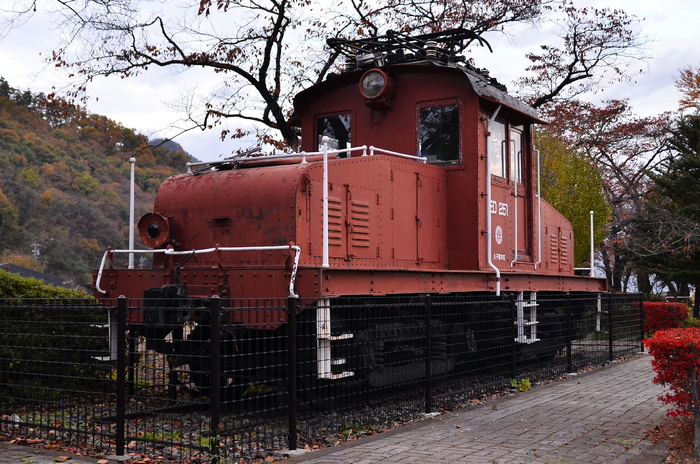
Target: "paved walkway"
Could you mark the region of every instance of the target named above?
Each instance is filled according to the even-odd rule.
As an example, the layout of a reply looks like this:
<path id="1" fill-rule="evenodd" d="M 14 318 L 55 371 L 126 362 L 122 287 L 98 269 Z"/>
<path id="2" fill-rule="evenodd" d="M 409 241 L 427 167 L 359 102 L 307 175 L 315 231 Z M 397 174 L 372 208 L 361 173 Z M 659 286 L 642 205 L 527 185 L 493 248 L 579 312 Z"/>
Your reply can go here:
<path id="1" fill-rule="evenodd" d="M 392 463 L 397 464 L 429 463 L 502 464 L 659 464 L 666 455 L 644 439 L 644 434 L 665 419 L 665 406 L 656 399 L 663 390 L 652 383 L 653 373 L 648 355 L 640 355 L 626 361 L 613 363 L 604 368 L 591 371 L 511 396 L 402 427 L 354 442 L 289 458 L 285 463 L 348 464 Z M 0 443 L 0 464 L 50 464 L 65 462 L 72 464 L 104 464 L 104 460 Z"/>
<path id="2" fill-rule="evenodd" d="M 641 355 L 625 361 L 612 363 L 604 368 L 570 376 L 561 381 L 537 387 L 529 391 L 403 427 L 344 445 L 291 457 L 287 463 L 342 464 L 399 463 L 534 464 L 657 464 L 667 455 L 644 438 L 646 432 L 665 419 L 665 405 L 656 399 L 663 390 L 652 383 L 653 373 L 648 355 Z"/>
<path id="3" fill-rule="evenodd" d="M 116 464 L 120 461 L 109 459 L 101 459 L 72 455 L 68 453 L 47 450 L 39 448 L 35 448 L 15 445 L 10 443 L 0 442 L 0 464 L 55 464 L 59 463 L 74 464 Z"/>

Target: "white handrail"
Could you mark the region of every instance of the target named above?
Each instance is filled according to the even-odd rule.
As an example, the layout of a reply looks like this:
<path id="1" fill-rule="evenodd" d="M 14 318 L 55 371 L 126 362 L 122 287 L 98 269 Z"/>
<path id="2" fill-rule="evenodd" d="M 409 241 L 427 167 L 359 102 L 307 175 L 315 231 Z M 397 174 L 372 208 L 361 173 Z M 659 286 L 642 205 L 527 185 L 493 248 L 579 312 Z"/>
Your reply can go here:
<path id="1" fill-rule="evenodd" d="M 538 241 L 538 249 L 537 253 L 538 259 L 534 264 L 534 268 L 537 269 L 540 265 L 542 261 L 542 241 L 541 218 L 541 159 L 539 150 L 535 149 L 537 156 L 537 211 L 538 233 L 537 239 Z"/>
<path id="2" fill-rule="evenodd" d="M 95 286 L 96 290 L 103 294 L 108 293 L 100 287 L 101 280 L 105 264 L 108 256 L 117 253 L 136 253 L 147 254 L 147 253 L 171 255 L 193 255 L 223 251 L 259 251 L 288 250 L 290 249 L 295 251 L 294 263 L 290 277 L 289 292 L 289 296 L 293 298 L 298 298 L 298 294 L 294 293 L 294 288 L 301 248 L 295 245 L 289 246 L 262 246 L 240 247 L 218 247 L 178 251 L 171 248 L 150 250 L 120 250 L 108 249 L 104 254 L 97 275 Z"/>
<path id="3" fill-rule="evenodd" d="M 594 240 L 594 211 L 590 211 L 590 253 L 589 257 L 590 263 L 590 267 L 586 268 L 587 267 L 579 268 L 574 268 L 575 271 L 589 271 L 589 277 L 595 277 L 594 257 L 595 253 Z"/>
<path id="4" fill-rule="evenodd" d="M 491 132 L 490 134 L 491 125 L 495 120 L 502 106 L 500 104 L 496 109 L 494 113 L 488 121 L 486 131 L 487 129 L 487 144 L 486 148 L 487 152 L 486 167 L 486 209 L 485 207 L 487 218 L 486 222 L 487 234 L 487 263 L 490 268 L 494 270 L 496 277 L 496 296 L 500 296 L 500 286 L 501 282 L 500 269 L 493 263 L 492 256 L 492 237 L 491 200 L 492 196 L 491 191 L 491 170 L 490 166 L 491 154 Z"/>
<path id="5" fill-rule="evenodd" d="M 329 266 L 329 201 L 329 186 L 328 163 L 328 156 L 329 152 L 328 147 L 329 138 L 325 135 L 322 139 L 323 149 L 323 160 L 322 211 L 322 268 L 328 268 Z"/>
<path id="6" fill-rule="evenodd" d="M 186 163 L 187 173 L 192 173 L 192 168 L 199 166 L 208 166 L 212 167 L 224 164 L 237 163 L 243 164 L 247 162 L 264 161 L 283 159 L 299 158 L 299 163 L 305 163 L 307 157 L 324 155 L 324 150 L 315 152 L 301 152 L 276 154 L 260 156 L 246 155 L 222 160 L 190 162 Z M 334 155 L 351 153 L 356 152 L 362 152 L 362 156 L 374 156 L 375 153 L 380 154 L 386 154 L 407 159 L 411 159 L 425 163 L 427 159 L 423 157 L 401 153 L 366 145 L 360 145 L 362 146 L 344 148 L 340 149 L 327 150 L 327 155 Z M 369 148 L 369 155 L 366 153 Z"/>
<path id="7" fill-rule="evenodd" d="M 425 157 L 405 154 L 404 153 L 396 152 L 372 146 L 369 147 L 370 152 L 369 156 L 374 156 L 375 152 L 382 154 L 388 154 L 394 156 L 411 159 L 425 163 L 428 161 Z"/>
<path id="8" fill-rule="evenodd" d="M 513 268 L 518 261 L 519 256 L 518 249 L 519 243 L 518 238 L 519 234 L 518 225 L 518 183 L 517 179 L 514 183 L 514 225 L 513 230 L 515 231 L 514 236 L 514 255 L 513 259 L 510 264 Z"/>
<path id="9" fill-rule="evenodd" d="M 590 213 L 590 276 L 595 278 L 594 255 L 594 211 L 591 210 Z"/>

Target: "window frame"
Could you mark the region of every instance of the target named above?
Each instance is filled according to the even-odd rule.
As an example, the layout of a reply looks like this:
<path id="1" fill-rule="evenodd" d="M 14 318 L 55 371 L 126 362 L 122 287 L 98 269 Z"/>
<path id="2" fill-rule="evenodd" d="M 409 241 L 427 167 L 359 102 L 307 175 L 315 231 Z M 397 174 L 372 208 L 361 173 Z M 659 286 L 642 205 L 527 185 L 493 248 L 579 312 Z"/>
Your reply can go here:
<path id="1" fill-rule="evenodd" d="M 508 153 L 509 163 L 508 172 L 510 181 L 523 184 L 523 168 L 525 140 L 525 125 L 518 125 L 508 124 L 508 139 L 510 152 Z M 516 143 L 515 144 L 516 136 L 519 141 L 519 151 L 515 151 Z"/>
<path id="2" fill-rule="evenodd" d="M 490 136 L 487 148 L 487 162 L 489 175 L 503 181 L 507 180 L 509 172 L 508 163 L 508 146 L 509 124 L 506 119 L 496 118 L 491 124 L 493 125 L 489 128 Z M 498 124 L 503 128 L 502 135 L 499 141 L 494 143 L 494 132 L 493 124 Z M 492 152 L 492 148 L 497 143 L 500 145 L 500 153 L 497 155 Z M 495 167 L 500 169 L 499 173 L 493 171 Z M 498 160 L 498 163 L 494 163 L 493 160 Z"/>
<path id="3" fill-rule="evenodd" d="M 344 147 L 338 146 L 337 149 L 341 150 L 341 149 L 353 147 L 353 127 L 355 118 L 353 111 L 349 110 L 344 111 L 339 111 L 328 113 L 323 113 L 315 115 L 314 122 L 314 133 L 315 135 L 314 140 L 315 148 L 318 152 L 322 150 L 321 140 L 324 135 L 319 133 L 319 124 L 322 120 L 340 116 L 349 116 L 349 121 L 348 136 L 346 140 L 346 146 Z M 335 140 L 340 140 L 336 138 Z"/>
<path id="4" fill-rule="evenodd" d="M 443 166 L 458 166 L 462 164 L 463 160 L 463 123 L 464 119 L 463 110 L 464 109 L 460 98 L 449 98 L 424 101 L 420 101 L 416 103 L 416 152 L 417 156 L 422 156 L 421 123 L 421 111 L 432 108 L 441 107 L 455 106 L 457 113 L 457 129 L 458 131 L 456 144 L 457 150 L 457 155 L 456 159 L 427 161 L 428 164 Z"/>

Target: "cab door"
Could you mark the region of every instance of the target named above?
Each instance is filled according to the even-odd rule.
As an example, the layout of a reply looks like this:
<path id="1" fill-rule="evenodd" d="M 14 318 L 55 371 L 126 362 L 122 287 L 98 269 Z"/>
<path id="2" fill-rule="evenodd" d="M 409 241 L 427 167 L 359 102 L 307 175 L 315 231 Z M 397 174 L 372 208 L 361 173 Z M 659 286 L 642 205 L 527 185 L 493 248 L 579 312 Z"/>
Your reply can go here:
<path id="1" fill-rule="evenodd" d="M 512 266 L 521 261 L 531 261 L 530 249 L 532 210 L 530 206 L 531 195 L 529 193 L 530 186 L 524 173 L 526 168 L 524 155 L 527 145 L 523 126 L 510 126 L 508 147 L 509 151 L 509 182 L 513 197 L 512 206 L 512 219 L 514 232 L 513 255 L 511 263 Z"/>
<path id="2" fill-rule="evenodd" d="M 518 262 L 531 261 L 529 244 L 531 239 L 530 233 L 531 215 L 529 185 L 525 174 L 526 169 L 524 153 L 526 148 L 524 126 L 512 126 L 507 121 L 496 119 L 490 125 L 489 152 L 488 156 L 491 187 L 491 195 L 489 209 L 491 217 L 491 261 L 500 269 L 513 268 Z"/>
<path id="3" fill-rule="evenodd" d="M 511 216 L 513 208 L 513 199 L 508 177 L 508 127 L 505 121 L 497 119 L 491 122 L 489 129 L 490 134 L 488 150 L 488 154 L 491 189 L 490 202 L 488 206 L 491 217 L 490 233 L 491 241 L 491 254 L 490 258 L 494 265 L 501 269 L 509 268 L 512 259 L 514 246 L 514 224 Z"/>

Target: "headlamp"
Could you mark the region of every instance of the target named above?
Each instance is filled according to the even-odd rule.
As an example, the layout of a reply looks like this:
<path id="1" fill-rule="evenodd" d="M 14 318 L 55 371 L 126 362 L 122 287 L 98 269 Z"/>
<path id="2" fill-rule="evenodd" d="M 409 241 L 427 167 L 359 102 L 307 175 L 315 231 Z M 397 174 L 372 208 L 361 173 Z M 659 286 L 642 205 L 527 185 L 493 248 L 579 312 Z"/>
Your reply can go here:
<path id="1" fill-rule="evenodd" d="M 169 220 L 165 217 L 156 213 L 148 213 L 141 218 L 138 224 L 139 236 L 144 244 L 152 248 L 158 248 L 170 240 L 170 229 Z"/>
<path id="2" fill-rule="evenodd" d="M 376 109 L 387 109 L 393 107 L 390 100 L 394 93 L 393 82 L 389 76 L 384 71 L 375 68 L 368 71 L 361 78 L 359 88 L 360 92 L 365 99 L 365 103 L 371 108 Z"/>

